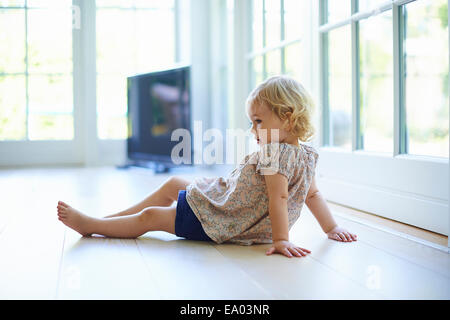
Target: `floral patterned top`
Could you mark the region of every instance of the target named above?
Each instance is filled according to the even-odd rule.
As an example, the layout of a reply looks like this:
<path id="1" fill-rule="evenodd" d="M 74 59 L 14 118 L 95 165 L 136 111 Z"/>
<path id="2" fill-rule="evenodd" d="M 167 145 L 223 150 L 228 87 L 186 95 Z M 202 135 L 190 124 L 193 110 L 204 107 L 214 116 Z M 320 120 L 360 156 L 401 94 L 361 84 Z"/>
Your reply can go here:
<path id="1" fill-rule="evenodd" d="M 299 217 L 315 172 L 318 156 L 318 152 L 311 146 L 300 143 L 300 147 L 286 143 L 269 143 L 262 146 L 259 150 L 245 156 L 241 163 L 226 177 L 208 177 L 196 178 L 186 188 L 186 200 L 200 222 L 206 234 L 216 243 L 230 242 L 242 245 L 250 245 L 256 243 L 272 243 L 272 230 L 268 207 L 268 196 L 265 183 L 264 174 L 269 174 L 267 169 L 276 170 L 271 172 L 279 173 L 285 175 L 288 180 L 288 220 L 290 229 Z"/>

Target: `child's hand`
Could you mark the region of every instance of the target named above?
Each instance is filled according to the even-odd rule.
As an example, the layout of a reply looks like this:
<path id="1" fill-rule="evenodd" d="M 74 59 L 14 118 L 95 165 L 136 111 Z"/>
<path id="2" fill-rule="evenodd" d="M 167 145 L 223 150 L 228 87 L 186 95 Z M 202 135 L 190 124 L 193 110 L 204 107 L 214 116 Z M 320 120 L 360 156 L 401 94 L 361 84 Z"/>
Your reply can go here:
<path id="1" fill-rule="evenodd" d="M 357 237 L 356 235 L 349 232 L 345 229 L 338 226 L 337 226 L 327 233 L 328 238 L 331 239 L 338 241 L 344 242 L 348 242 L 357 241 Z"/>
<path id="2" fill-rule="evenodd" d="M 294 256 L 299 257 L 305 256 L 309 253 L 311 253 L 312 252 L 308 250 L 303 248 L 298 247 L 288 241 L 284 241 L 282 240 L 280 241 L 275 241 L 272 246 L 266 253 L 266 255 L 270 255 L 274 253 L 279 253 L 284 255 L 290 258 Z"/>

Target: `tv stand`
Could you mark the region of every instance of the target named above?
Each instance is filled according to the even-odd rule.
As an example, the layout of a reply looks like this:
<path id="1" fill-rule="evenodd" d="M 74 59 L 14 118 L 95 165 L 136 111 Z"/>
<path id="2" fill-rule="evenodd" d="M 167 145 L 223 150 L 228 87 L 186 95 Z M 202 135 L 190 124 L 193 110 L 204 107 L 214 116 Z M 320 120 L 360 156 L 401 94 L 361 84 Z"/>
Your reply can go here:
<path id="1" fill-rule="evenodd" d="M 165 164 L 155 162 L 147 161 L 129 161 L 124 165 L 120 165 L 116 167 L 119 169 L 128 169 L 131 167 L 138 167 L 142 168 L 153 169 L 154 173 L 157 174 L 163 173 L 167 173 L 170 171 L 170 167 L 165 165 Z"/>
<path id="2" fill-rule="evenodd" d="M 153 169 L 155 173 L 168 173 L 170 170 L 170 168 L 162 164 L 156 164 Z"/>

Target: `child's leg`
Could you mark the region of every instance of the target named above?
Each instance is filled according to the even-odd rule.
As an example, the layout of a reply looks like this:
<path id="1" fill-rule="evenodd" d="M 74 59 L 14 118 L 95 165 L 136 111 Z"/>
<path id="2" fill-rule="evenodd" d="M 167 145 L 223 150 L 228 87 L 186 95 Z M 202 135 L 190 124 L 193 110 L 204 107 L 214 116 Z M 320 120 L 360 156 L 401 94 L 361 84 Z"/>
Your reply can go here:
<path id="1" fill-rule="evenodd" d="M 174 201 L 177 201 L 178 195 L 179 190 L 185 190 L 190 183 L 191 182 L 178 176 L 173 176 L 168 179 L 155 191 L 148 196 L 143 200 L 137 204 L 125 210 L 118 213 L 106 216 L 105 218 L 117 217 L 135 214 L 143 210 L 148 207 L 168 207 L 172 205 Z"/>
<path id="2" fill-rule="evenodd" d="M 85 215 L 77 210 L 62 202 L 59 202 L 58 209 L 58 218 L 66 225 L 83 235 L 98 234 L 109 237 L 126 238 L 135 238 L 149 231 L 164 231 L 175 234 L 175 225 L 176 207 L 150 207 L 145 209 L 138 213 L 129 215 L 110 218 L 95 218 Z"/>

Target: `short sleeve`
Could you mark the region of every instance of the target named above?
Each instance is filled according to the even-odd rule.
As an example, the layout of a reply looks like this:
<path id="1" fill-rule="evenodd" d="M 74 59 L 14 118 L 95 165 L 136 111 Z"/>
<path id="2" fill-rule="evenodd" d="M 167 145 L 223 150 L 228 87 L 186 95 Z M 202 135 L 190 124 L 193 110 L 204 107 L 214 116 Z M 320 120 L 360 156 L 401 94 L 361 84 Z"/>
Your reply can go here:
<path id="1" fill-rule="evenodd" d="M 260 151 L 258 153 L 258 160 L 256 164 L 256 173 L 263 175 L 270 175 L 278 173 L 286 176 L 289 182 L 293 175 L 296 167 L 297 161 L 297 156 L 295 150 L 289 148 L 286 144 L 272 143 L 268 143 L 261 147 Z"/>
<path id="2" fill-rule="evenodd" d="M 313 175 L 314 175 L 316 167 L 318 162 L 319 154 L 315 148 L 311 146 L 305 145 L 304 146 L 304 147 L 306 151 L 306 156 L 304 162 L 305 162 L 307 167 L 309 168 Z"/>

